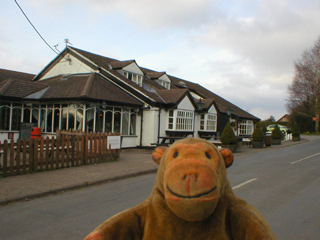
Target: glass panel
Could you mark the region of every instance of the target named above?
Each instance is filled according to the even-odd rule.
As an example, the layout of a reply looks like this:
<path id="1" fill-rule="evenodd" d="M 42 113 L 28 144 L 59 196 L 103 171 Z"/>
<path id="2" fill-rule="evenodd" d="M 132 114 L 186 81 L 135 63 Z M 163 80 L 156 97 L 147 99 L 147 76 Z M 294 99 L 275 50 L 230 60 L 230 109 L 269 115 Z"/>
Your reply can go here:
<path id="1" fill-rule="evenodd" d="M 136 133 L 136 114 L 131 114 L 130 123 L 130 135 L 135 135 Z"/>
<path id="2" fill-rule="evenodd" d="M 129 135 L 129 114 L 128 112 L 124 112 L 122 115 L 123 119 L 122 120 L 122 135 Z"/>
<path id="3" fill-rule="evenodd" d="M 11 130 L 19 130 L 20 128 L 21 117 L 21 113 L 22 111 L 20 103 L 18 106 L 18 104 L 14 104 L 13 106 L 12 113 L 12 123 Z"/>
<path id="4" fill-rule="evenodd" d="M 120 132 L 121 118 L 121 113 L 119 112 L 115 112 L 114 115 L 114 131 L 112 132 Z"/>
<path id="5" fill-rule="evenodd" d="M 63 104 L 62 107 L 61 125 L 61 129 L 63 130 L 67 130 L 68 113 L 68 109 L 66 104 Z"/>
<path id="6" fill-rule="evenodd" d="M 94 108 L 88 108 L 86 111 L 86 123 L 85 130 L 90 132 L 93 131 L 93 127 L 94 115 Z"/>
<path id="7" fill-rule="evenodd" d="M 46 132 L 47 131 L 46 126 L 47 126 L 46 121 L 47 118 L 46 113 L 46 109 L 41 108 L 40 115 L 40 127 L 42 132 Z"/>
<path id="8" fill-rule="evenodd" d="M 177 111 L 176 126 L 176 130 L 192 130 L 193 128 L 193 112 L 179 110 Z"/>
<path id="9" fill-rule="evenodd" d="M 32 117 L 31 122 L 35 124 L 37 127 L 38 125 L 39 113 L 39 109 L 35 108 L 33 108 L 32 111 Z"/>
<path id="10" fill-rule="evenodd" d="M 200 130 L 204 130 L 204 126 L 205 120 L 204 122 L 205 116 L 205 114 L 201 114 L 200 117 Z"/>
<path id="11" fill-rule="evenodd" d="M 82 130 L 83 120 L 83 110 L 82 108 L 78 108 L 76 112 L 76 121 L 75 125 L 76 123 L 75 129 L 78 130 Z"/>
<path id="12" fill-rule="evenodd" d="M 69 129 L 74 130 L 75 128 L 75 118 L 76 112 L 75 105 L 73 104 L 71 105 L 69 105 L 68 112 L 68 131 Z"/>
<path id="13" fill-rule="evenodd" d="M 23 121 L 24 122 L 29 123 L 30 122 L 31 110 L 30 108 L 24 108 Z"/>
<path id="14" fill-rule="evenodd" d="M 52 105 L 51 105 L 50 109 L 48 104 L 47 115 L 47 127 L 46 132 L 53 132 L 52 129 L 53 122 L 53 118 L 52 111 L 53 113 Z"/>
<path id="15" fill-rule="evenodd" d="M 103 130 L 103 112 L 102 110 L 98 108 L 96 114 L 96 132 L 102 132 Z"/>
<path id="16" fill-rule="evenodd" d="M 60 110 L 59 108 L 55 108 L 54 111 L 54 120 L 53 131 L 56 132 L 59 128 L 59 124 L 61 119 Z"/>
<path id="17" fill-rule="evenodd" d="M 3 130 L 9 130 L 9 126 L 10 112 L 10 108 L 6 105 L 1 105 L 0 110 L 0 129 Z M 0 103 L 3 104 L 5 103 Z"/>
<path id="18" fill-rule="evenodd" d="M 105 114 L 105 131 L 108 132 L 112 132 L 112 127 L 113 113 L 111 111 L 107 111 Z"/>

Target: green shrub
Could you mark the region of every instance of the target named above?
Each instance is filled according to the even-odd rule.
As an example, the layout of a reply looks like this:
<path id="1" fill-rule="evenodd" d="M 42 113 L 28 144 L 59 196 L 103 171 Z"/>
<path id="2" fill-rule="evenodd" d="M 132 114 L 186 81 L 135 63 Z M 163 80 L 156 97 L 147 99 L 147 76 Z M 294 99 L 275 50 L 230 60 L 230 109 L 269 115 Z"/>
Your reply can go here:
<path id="1" fill-rule="evenodd" d="M 292 136 L 295 137 L 299 137 L 300 135 L 300 131 L 297 123 L 294 123 L 294 125 L 292 131 Z"/>
<path id="2" fill-rule="evenodd" d="M 272 137 L 272 139 L 280 139 L 282 138 L 282 134 L 278 125 L 279 124 L 276 124 L 274 129 L 273 130 L 271 135 Z"/>
<path id="3" fill-rule="evenodd" d="M 264 134 L 262 130 L 259 125 L 257 125 L 252 135 L 253 141 L 256 142 L 263 142 L 264 140 Z"/>
<path id="4" fill-rule="evenodd" d="M 309 132 L 313 132 L 315 131 L 315 127 L 314 122 L 312 119 L 312 116 L 302 113 L 294 113 L 292 116 L 291 121 L 297 124 L 300 131 L 300 133 Z"/>
<path id="5" fill-rule="evenodd" d="M 237 138 L 234 133 L 231 127 L 230 123 L 227 123 L 227 124 L 224 129 L 221 135 L 221 137 L 220 139 L 222 144 L 225 145 L 232 145 L 237 143 Z"/>

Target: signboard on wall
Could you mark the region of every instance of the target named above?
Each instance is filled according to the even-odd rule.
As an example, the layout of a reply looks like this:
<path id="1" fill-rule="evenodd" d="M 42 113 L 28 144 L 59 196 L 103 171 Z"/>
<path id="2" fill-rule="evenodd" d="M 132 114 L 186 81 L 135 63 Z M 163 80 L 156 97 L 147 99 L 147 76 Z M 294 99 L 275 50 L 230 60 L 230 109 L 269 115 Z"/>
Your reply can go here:
<path id="1" fill-rule="evenodd" d="M 35 127 L 36 126 L 35 123 L 29 123 L 21 122 L 20 125 L 20 131 L 19 138 L 22 139 L 27 139 L 27 140 L 31 137 L 32 127 Z"/>
<path id="2" fill-rule="evenodd" d="M 8 139 L 14 139 L 14 133 L 12 132 L 8 132 Z"/>
<path id="3" fill-rule="evenodd" d="M 121 147 L 121 136 L 109 136 L 107 137 L 108 145 L 108 149 L 120 149 Z"/>

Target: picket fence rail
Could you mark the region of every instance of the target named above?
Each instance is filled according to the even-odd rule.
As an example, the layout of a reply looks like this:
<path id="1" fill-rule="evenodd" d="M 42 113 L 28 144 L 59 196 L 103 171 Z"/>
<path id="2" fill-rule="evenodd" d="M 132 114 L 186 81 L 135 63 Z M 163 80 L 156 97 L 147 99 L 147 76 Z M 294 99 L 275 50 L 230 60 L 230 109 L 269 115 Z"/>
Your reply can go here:
<path id="1" fill-rule="evenodd" d="M 120 154 L 120 149 L 110 149 L 110 145 L 108 143 L 108 136 L 115 136 L 118 134 L 106 133 L 97 133 L 60 131 L 55 138 L 46 138 L 23 140 L 18 139 L 15 143 L 12 139 L 10 142 L 6 140 L 2 143 L 0 141 L 0 176 L 5 176 L 23 174 L 39 171 L 43 171 L 64 168 L 91 164 L 119 160 Z"/>

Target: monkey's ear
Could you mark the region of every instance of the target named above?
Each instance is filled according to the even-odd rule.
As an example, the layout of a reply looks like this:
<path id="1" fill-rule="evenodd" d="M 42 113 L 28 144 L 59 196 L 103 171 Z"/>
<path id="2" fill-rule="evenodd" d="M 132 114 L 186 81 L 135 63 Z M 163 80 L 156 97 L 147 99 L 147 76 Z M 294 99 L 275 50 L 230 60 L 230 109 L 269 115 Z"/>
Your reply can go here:
<path id="1" fill-rule="evenodd" d="M 160 146 L 160 147 L 155 148 L 152 154 L 152 157 L 155 163 L 157 163 L 159 166 L 162 157 L 165 152 L 166 151 L 168 147 L 164 146 Z"/>
<path id="2" fill-rule="evenodd" d="M 221 154 L 224 160 L 224 161 L 226 168 L 230 167 L 233 163 L 234 159 L 234 155 L 233 155 L 232 151 L 228 150 L 230 149 L 222 148 L 220 151 Z"/>

